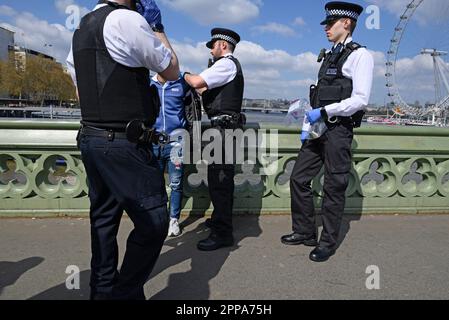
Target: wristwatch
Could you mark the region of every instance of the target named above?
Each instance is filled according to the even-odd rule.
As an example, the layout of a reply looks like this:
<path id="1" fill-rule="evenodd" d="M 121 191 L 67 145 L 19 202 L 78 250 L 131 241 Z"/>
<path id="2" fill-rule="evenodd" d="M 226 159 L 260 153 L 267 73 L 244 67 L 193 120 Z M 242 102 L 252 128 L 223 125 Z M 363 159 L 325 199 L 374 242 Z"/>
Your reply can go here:
<path id="1" fill-rule="evenodd" d="M 156 23 L 153 27 L 152 25 L 152 29 L 154 32 L 163 33 L 164 31 L 164 27 L 162 23 Z"/>
<path id="2" fill-rule="evenodd" d="M 328 119 L 328 115 L 326 110 L 325 107 L 321 107 L 320 110 L 321 116 L 324 121 L 327 121 Z"/>

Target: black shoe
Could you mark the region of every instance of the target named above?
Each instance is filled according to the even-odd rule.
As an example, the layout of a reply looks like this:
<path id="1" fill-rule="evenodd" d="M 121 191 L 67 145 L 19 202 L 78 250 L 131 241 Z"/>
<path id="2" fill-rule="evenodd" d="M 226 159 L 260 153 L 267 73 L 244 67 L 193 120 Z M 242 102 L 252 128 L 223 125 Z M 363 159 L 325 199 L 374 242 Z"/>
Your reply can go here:
<path id="1" fill-rule="evenodd" d="M 315 262 L 324 262 L 328 260 L 331 256 L 335 254 L 336 250 L 318 246 L 311 252 L 309 256 L 310 260 L 314 261 Z"/>
<path id="2" fill-rule="evenodd" d="M 316 235 L 308 236 L 302 235 L 298 233 L 293 233 L 291 234 L 282 236 L 281 238 L 281 242 L 286 245 L 298 245 L 303 244 L 307 246 L 317 246 L 317 243 L 318 244 Z"/>
<path id="3" fill-rule="evenodd" d="M 209 218 L 205 220 L 205 226 L 209 228 L 212 228 L 212 220 Z"/>
<path id="4" fill-rule="evenodd" d="M 214 233 L 211 233 L 207 239 L 198 242 L 197 246 L 198 250 L 205 251 L 213 251 L 223 247 L 229 247 L 233 246 L 234 242 L 234 240 L 232 236 L 225 237 L 221 237 Z"/>
<path id="5" fill-rule="evenodd" d="M 110 300 L 111 298 L 111 294 L 109 293 L 91 293 L 90 296 L 90 300 L 96 301 L 105 300 Z"/>

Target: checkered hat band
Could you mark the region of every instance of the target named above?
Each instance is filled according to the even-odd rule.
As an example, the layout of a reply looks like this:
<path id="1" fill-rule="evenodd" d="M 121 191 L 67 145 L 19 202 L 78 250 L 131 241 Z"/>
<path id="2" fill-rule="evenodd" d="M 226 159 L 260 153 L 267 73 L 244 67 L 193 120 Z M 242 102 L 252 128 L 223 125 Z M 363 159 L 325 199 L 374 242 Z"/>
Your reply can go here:
<path id="1" fill-rule="evenodd" d="M 237 44 L 236 40 L 229 36 L 220 34 L 215 34 L 217 35 L 213 35 L 212 38 L 214 40 L 216 39 L 220 40 L 224 40 L 236 46 Z"/>
<path id="2" fill-rule="evenodd" d="M 332 10 L 327 10 L 327 16 L 346 16 L 354 19 L 357 20 L 359 16 L 356 12 L 348 10 L 334 9 L 330 9 Z"/>

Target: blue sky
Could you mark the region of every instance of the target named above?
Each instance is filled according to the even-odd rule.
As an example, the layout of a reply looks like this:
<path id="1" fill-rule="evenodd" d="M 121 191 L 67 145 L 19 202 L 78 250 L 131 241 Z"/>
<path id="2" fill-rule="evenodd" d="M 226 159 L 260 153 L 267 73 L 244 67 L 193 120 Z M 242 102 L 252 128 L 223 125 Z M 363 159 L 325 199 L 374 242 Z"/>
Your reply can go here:
<path id="1" fill-rule="evenodd" d="M 199 72 L 206 66 L 209 53 L 203 43 L 209 39 L 211 28 L 217 26 L 230 27 L 241 34 L 243 41 L 236 52 L 236 56 L 241 60 L 247 80 L 246 98 L 285 98 L 290 99 L 306 97 L 308 86 L 315 81 L 317 71 L 319 66 L 316 62 L 316 56 L 321 48 L 330 46 L 319 23 L 324 17 L 324 0 L 229 0 L 225 1 L 207 0 L 158 0 L 168 35 L 172 41 L 185 70 Z M 82 12 L 86 12 L 94 7 L 97 1 L 83 0 L 0 0 L 0 26 L 16 30 L 16 42 L 56 56 L 59 61 L 63 61 L 69 49 L 72 31 L 67 28 L 66 21 L 68 16 L 65 12 L 67 5 L 78 5 Z M 431 60 L 426 61 L 418 54 L 422 46 L 437 46 L 442 50 L 449 50 L 448 36 L 449 6 L 447 0 L 425 0 L 411 21 L 402 43 L 398 62 L 399 84 L 402 89 L 401 94 L 411 101 L 419 100 L 423 102 L 434 95 L 431 86 L 422 86 L 423 81 L 429 83 L 433 81 Z M 363 6 L 376 5 L 380 13 L 380 28 L 372 30 L 366 29 L 365 22 L 370 16 L 365 12 L 359 20 L 359 24 L 354 39 L 366 46 L 372 51 L 376 64 L 375 77 L 371 102 L 383 104 L 386 96 L 385 81 L 385 58 L 394 29 L 404 8 L 411 0 L 360 0 L 355 1 Z M 44 46 L 50 43 L 53 47 Z"/>

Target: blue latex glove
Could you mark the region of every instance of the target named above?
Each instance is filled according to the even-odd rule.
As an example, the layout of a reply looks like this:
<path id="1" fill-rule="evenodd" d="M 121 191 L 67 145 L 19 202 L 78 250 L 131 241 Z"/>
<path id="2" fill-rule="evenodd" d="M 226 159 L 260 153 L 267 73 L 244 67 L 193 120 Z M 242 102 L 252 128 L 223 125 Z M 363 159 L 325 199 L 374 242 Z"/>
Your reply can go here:
<path id="1" fill-rule="evenodd" d="M 141 0 L 136 2 L 136 7 L 138 12 L 145 18 L 148 23 L 152 28 L 156 26 L 158 24 L 162 24 L 162 20 L 161 13 L 159 8 L 154 0 Z"/>
<path id="2" fill-rule="evenodd" d="M 309 133 L 306 131 L 302 131 L 301 134 L 301 140 L 302 144 L 304 144 L 308 138 L 309 137 Z"/>
<path id="3" fill-rule="evenodd" d="M 311 125 L 315 124 L 317 122 L 322 118 L 320 109 L 313 109 L 313 110 L 306 112 L 306 115 L 307 119 Z"/>

